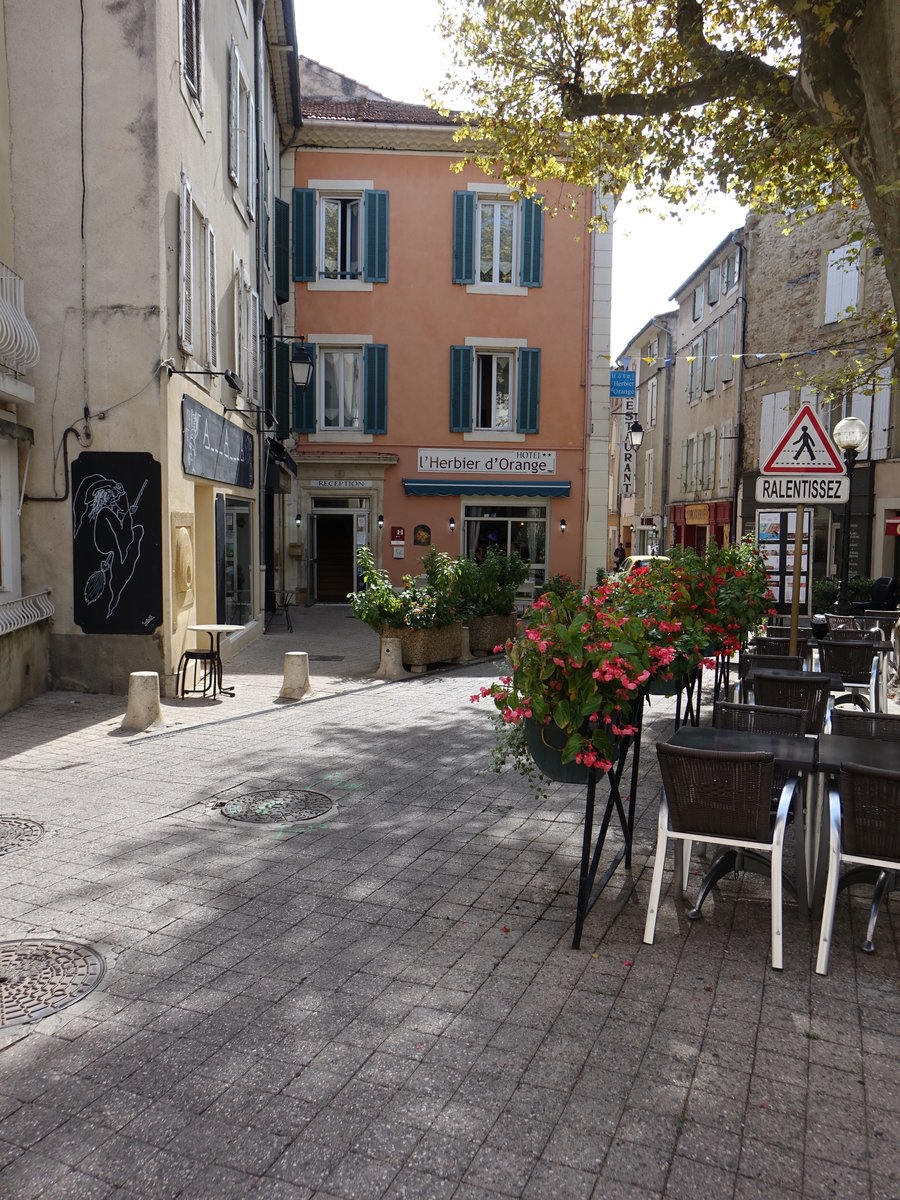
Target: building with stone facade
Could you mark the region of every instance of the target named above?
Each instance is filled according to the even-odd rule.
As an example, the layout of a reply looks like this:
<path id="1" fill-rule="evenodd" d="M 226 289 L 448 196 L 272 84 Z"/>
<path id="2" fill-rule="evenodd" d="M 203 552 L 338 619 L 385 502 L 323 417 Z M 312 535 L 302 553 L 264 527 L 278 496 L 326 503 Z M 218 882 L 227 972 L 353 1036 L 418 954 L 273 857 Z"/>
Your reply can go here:
<path id="1" fill-rule="evenodd" d="M 261 633 L 265 598 L 268 495 L 284 485 L 270 434 L 276 384 L 272 345 L 289 314 L 288 209 L 280 200 L 282 148 L 300 123 L 293 3 L 288 0 L 170 0 L 163 4 L 60 4 L 53 0 L 7 3 L 3 13 L 9 140 L 0 222 L 5 261 L 27 279 L 28 312 L 41 357 L 14 369 L 16 387 L 0 392 L 15 438 L 0 437 L 4 544 L 3 586 L 23 595 L 47 594 L 54 616 L 33 619 L 45 659 L 23 641 L 7 657 L 8 635 L 0 630 L 5 680 L 100 691 L 125 691 L 132 670 L 153 670 L 169 690 L 182 650 L 195 644 L 192 623 L 232 620 L 244 627 L 236 642 Z M 8 529 L 10 494 L 22 493 L 20 581 Z"/>
<path id="2" fill-rule="evenodd" d="M 788 225 L 776 214 L 749 216 L 742 238 L 747 256 L 745 352 L 740 420 L 744 434 L 739 496 L 740 528 L 768 538 L 771 577 L 778 604 L 788 606 L 794 537 L 786 535 L 793 511 L 756 503 L 755 487 L 758 474 L 803 404 L 809 405 L 827 432 L 845 415 L 859 416 L 869 429 L 868 443 L 859 454 L 852 478 L 851 556 L 850 574 L 871 577 L 900 575 L 900 539 L 885 533 L 886 519 L 900 513 L 900 437 L 897 427 L 897 391 L 891 387 L 892 362 L 886 355 L 881 320 L 890 298 L 880 260 L 881 248 L 869 241 L 865 212 L 836 203 L 824 212 Z M 817 505 L 806 509 L 811 535 L 805 557 L 814 579 L 838 574 L 843 506 Z M 858 360 L 873 363 L 866 377 L 849 386 L 840 381 L 843 367 Z"/>
<path id="3" fill-rule="evenodd" d="M 576 195 L 577 218 L 550 210 L 469 166 L 454 171 L 462 152 L 454 140 L 456 121 L 421 106 L 397 103 L 301 58 L 303 125 L 296 139 L 292 205 L 296 327 L 315 366 L 312 383 L 296 397 L 293 415 L 296 529 L 289 551 L 295 570 L 288 582 L 307 602 L 343 600 L 356 586 L 356 551 L 366 545 L 397 584 L 405 573 L 417 574 L 428 549 L 473 555 L 490 546 L 522 552 L 538 587 L 555 572 L 593 581 L 597 566 L 604 565 L 608 428 L 610 234 L 590 231 L 593 196 Z"/>

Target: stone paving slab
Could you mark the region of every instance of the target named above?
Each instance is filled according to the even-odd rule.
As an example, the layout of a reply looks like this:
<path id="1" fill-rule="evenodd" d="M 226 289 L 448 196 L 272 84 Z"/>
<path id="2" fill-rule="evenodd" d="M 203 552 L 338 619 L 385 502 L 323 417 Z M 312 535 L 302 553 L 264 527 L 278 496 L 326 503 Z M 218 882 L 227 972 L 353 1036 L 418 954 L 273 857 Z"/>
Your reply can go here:
<path id="1" fill-rule="evenodd" d="M 488 714 L 468 698 L 500 669 L 494 661 L 393 683 L 372 681 L 372 638 L 341 612 L 294 615 L 295 633 L 270 634 L 227 665 L 237 696 L 212 703 L 165 702 L 171 721 L 162 731 L 121 737 L 122 698 L 51 693 L 0 720 L 0 810 L 41 822 L 45 837 L 0 861 L 0 939 L 55 933 L 93 946 L 106 958 L 106 977 L 89 997 L 34 1025 L 0 1028 L 0 1197 L 288 1198 L 447 1197 L 480 1200 L 508 1197 L 896 1197 L 900 1194 L 897 923 L 888 905 L 880 916 L 874 957 L 859 951 L 867 914 L 863 889 L 839 900 L 831 973 L 824 980 L 813 973 L 818 928 L 785 904 L 785 971 L 768 967 L 769 917 L 765 883 L 750 876 L 722 881 L 694 923 L 666 883 L 654 946 L 642 945 L 659 785 L 652 742 L 672 729 L 670 700 L 648 709 L 632 872 L 618 872 L 586 921 L 580 951 L 571 950 L 583 807 L 581 789 L 554 784 L 538 799 L 514 775 L 491 773 Z M 270 784 L 314 788 L 334 801 L 331 811 L 309 822 L 269 827 L 226 820 L 218 806 L 229 797 Z M 275 704 L 283 648 L 310 648 L 314 692 L 296 705 Z M 335 674 L 317 677 L 316 656 Z"/>

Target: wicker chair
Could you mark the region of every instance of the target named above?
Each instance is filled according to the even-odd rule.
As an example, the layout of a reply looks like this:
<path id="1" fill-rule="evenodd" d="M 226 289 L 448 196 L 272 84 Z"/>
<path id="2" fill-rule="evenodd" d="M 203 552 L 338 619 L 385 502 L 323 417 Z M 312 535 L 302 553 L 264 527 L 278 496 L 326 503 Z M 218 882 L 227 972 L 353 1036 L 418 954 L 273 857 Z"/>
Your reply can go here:
<path id="1" fill-rule="evenodd" d="M 847 692 L 835 699 L 835 706 L 848 701 L 862 708 L 877 712 L 879 705 L 879 656 L 875 653 L 871 642 L 857 639 L 833 641 L 829 638 L 818 645 L 821 671 L 840 675 Z"/>
<path id="2" fill-rule="evenodd" d="M 756 670 L 753 684 L 755 701 L 765 706 L 799 708 L 806 712 L 806 724 L 804 732 L 808 734 L 819 734 L 823 731 L 830 701 L 830 678 L 817 672 L 798 672 L 796 677 L 785 677 L 768 670 Z"/>
<path id="3" fill-rule="evenodd" d="M 900 867 L 900 773 L 848 763 L 842 765 L 838 788 L 829 789 L 829 866 L 815 972 L 825 975 L 828 969 L 838 890 L 861 876 L 868 878 L 874 868 L 885 881 L 881 888 L 882 896 L 887 882 Z M 874 950 L 872 939 L 878 908 L 875 901 L 864 950 Z M 847 862 L 863 872 L 851 871 L 841 880 L 840 868 Z"/>
<path id="4" fill-rule="evenodd" d="M 842 706 L 830 709 L 827 731 L 836 735 L 900 740 L 900 715 L 880 713 Z"/>
<path id="5" fill-rule="evenodd" d="M 757 636 L 754 640 L 751 648 L 752 652 L 756 653 L 786 656 L 790 655 L 790 637 L 768 634 L 764 636 Z M 808 644 L 811 634 L 805 631 L 797 634 L 796 654 L 805 657 Z"/>
<path id="6" fill-rule="evenodd" d="M 752 669 L 776 669 L 783 670 L 788 669 L 800 671 L 803 667 L 803 661 L 800 655 L 792 656 L 777 654 L 760 654 L 746 653 L 741 656 L 739 666 L 739 689 L 741 702 L 746 703 L 751 690 L 747 682 L 747 676 Z"/>
<path id="7" fill-rule="evenodd" d="M 784 833 L 796 781 L 792 780 L 783 790 L 773 825 L 770 818 L 770 802 L 775 756 L 764 753 L 723 753 L 657 744 L 657 751 L 663 783 L 658 822 L 657 845 L 643 941 L 653 944 L 668 840 L 676 840 L 676 875 L 684 892 L 688 881 L 689 855 L 684 854 L 684 844 L 697 840 L 742 850 L 748 862 L 764 862 L 763 855 L 772 856 L 767 868 L 771 883 L 771 947 L 772 967 L 783 968 L 782 925 L 782 868 Z"/>
<path id="8" fill-rule="evenodd" d="M 859 625 L 855 617 L 847 615 L 829 613 L 824 615 L 828 625 L 829 631 L 832 632 L 836 629 L 850 628 L 851 629 L 858 629 Z"/>
<path id="9" fill-rule="evenodd" d="M 882 634 L 880 629 L 841 628 L 830 631 L 828 640 L 833 642 L 848 641 L 865 641 L 876 642 L 882 640 Z"/>

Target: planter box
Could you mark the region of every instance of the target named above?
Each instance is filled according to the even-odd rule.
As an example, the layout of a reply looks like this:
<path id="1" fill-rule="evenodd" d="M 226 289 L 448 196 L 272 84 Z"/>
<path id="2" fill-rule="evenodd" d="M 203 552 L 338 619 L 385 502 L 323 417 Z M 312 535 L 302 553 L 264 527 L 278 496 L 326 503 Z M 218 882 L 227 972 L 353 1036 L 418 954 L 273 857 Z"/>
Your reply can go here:
<path id="1" fill-rule="evenodd" d="M 480 653 L 492 653 L 496 645 L 502 645 L 515 634 L 517 619 L 514 613 L 507 615 L 494 615 L 474 617 L 468 621 L 470 651 Z"/>
<path id="2" fill-rule="evenodd" d="M 402 661 L 404 666 L 410 667 L 425 666 L 441 662 L 455 661 L 460 658 L 462 650 L 462 625 L 458 623 L 446 627 L 418 630 L 405 629 L 388 631 L 385 636 L 399 637 L 401 644 Z"/>
<path id="3" fill-rule="evenodd" d="M 546 777 L 557 782 L 570 783 L 587 783 L 589 768 L 574 761 L 562 764 L 561 755 L 567 739 L 565 733 L 554 723 L 542 724 L 528 717 L 525 723 L 526 742 L 529 752 L 536 765 Z"/>

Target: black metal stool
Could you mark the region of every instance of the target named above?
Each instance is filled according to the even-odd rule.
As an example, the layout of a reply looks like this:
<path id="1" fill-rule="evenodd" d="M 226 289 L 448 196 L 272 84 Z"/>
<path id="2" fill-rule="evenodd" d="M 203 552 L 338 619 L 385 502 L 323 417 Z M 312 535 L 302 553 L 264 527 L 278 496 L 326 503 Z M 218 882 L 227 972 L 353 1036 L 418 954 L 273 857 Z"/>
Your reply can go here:
<path id="1" fill-rule="evenodd" d="M 215 652 L 211 650 L 190 649 L 185 651 L 181 657 L 176 674 L 176 695 L 179 694 L 178 678 L 181 677 L 180 696 L 200 694 L 206 696 L 211 689 L 213 699 L 217 689 L 217 665 Z M 188 667 L 193 662 L 193 686 L 190 690 L 186 686 L 186 675 Z M 198 688 L 197 684 L 198 664 L 203 664 L 202 686 Z"/>

